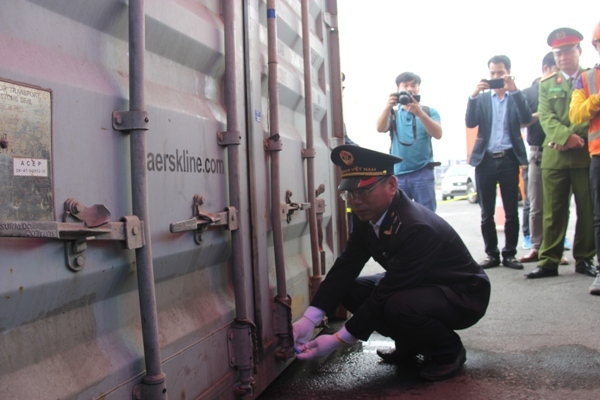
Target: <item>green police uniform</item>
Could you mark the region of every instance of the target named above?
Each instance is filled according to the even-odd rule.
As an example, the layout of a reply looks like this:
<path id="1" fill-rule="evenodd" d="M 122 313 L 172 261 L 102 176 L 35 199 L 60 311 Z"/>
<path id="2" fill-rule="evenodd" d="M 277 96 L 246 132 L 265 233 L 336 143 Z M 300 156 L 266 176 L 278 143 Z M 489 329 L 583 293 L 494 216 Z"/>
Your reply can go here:
<path id="1" fill-rule="evenodd" d="M 548 269 L 557 269 L 563 252 L 563 240 L 568 224 L 570 201 L 570 191 L 572 190 L 576 202 L 577 218 L 573 251 L 573 255 L 576 261 L 592 260 L 595 254 L 593 215 L 593 206 L 590 192 L 589 175 L 590 158 L 587 146 L 587 135 L 589 123 L 573 125 L 568 118 L 572 88 L 572 84 L 567 81 L 562 73 L 558 72 L 549 76 L 540 82 L 539 104 L 538 111 L 539 119 L 546 136 L 543 147 L 542 168 L 543 196 L 543 236 L 538 266 Z M 559 151 L 547 146 L 552 142 L 563 146 L 572 132 L 586 139 L 585 147 L 564 151 Z M 586 70 L 580 69 L 579 75 Z"/>

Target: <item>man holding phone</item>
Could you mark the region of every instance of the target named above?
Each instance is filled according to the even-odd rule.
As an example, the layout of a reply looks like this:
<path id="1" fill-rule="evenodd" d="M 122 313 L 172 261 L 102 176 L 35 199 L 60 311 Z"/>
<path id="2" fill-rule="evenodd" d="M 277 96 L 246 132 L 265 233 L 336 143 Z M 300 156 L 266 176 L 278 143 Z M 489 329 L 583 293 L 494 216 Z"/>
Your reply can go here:
<path id="1" fill-rule="evenodd" d="M 417 74 L 410 72 L 404 72 L 396 78 L 397 91 L 389 95 L 386 105 L 382 113 L 378 118 L 376 127 L 378 132 L 390 132 L 391 143 L 390 154 L 403 158 L 404 162 L 395 165 L 394 172 L 398 181 L 398 187 L 412 200 L 435 212 L 436 208 L 434 166 L 440 164 L 434 162 L 431 138 L 442 139 L 442 130 L 439 113 L 434 109 L 420 104 L 419 94 L 421 79 Z M 394 110 L 394 106 L 398 106 L 398 111 Z"/>
<path id="2" fill-rule="evenodd" d="M 484 269 L 499 266 L 502 255 L 502 265 L 514 269 L 523 269 L 523 265 L 516 258 L 519 229 L 518 202 L 520 165 L 528 165 L 527 157 L 521 131 L 521 125 L 528 124 L 532 118 L 530 109 L 511 75 L 511 61 L 506 55 L 496 55 L 488 61 L 490 80 L 480 80 L 469 98 L 466 113 L 466 126 L 470 128 L 478 127 L 478 134 L 469 161 L 470 165 L 475 166 L 475 176 L 481 213 L 481 228 L 487 256 L 480 264 Z M 505 215 L 505 246 L 500 253 L 498 246 L 498 241 L 494 217 L 496 205 L 496 187 L 499 183 Z"/>

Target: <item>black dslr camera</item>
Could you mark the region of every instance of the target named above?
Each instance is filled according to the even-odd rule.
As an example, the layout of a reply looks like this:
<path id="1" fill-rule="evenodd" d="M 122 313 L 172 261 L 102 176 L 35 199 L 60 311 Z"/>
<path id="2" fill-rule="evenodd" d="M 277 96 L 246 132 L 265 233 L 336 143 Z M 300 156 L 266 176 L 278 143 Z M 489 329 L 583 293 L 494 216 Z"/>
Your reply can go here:
<path id="1" fill-rule="evenodd" d="M 411 95 L 418 102 L 420 102 L 420 96 L 418 95 L 414 95 L 410 92 L 404 91 L 404 90 L 397 93 L 397 101 L 399 104 L 406 105 L 410 103 L 412 103 Z"/>

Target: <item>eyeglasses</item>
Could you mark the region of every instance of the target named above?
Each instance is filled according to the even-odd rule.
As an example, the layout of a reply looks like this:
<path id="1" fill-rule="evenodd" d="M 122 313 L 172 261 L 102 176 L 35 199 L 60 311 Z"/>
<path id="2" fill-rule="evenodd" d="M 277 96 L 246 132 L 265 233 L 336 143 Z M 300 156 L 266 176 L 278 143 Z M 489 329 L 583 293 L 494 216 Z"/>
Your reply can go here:
<path id="1" fill-rule="evenodd" d="M 359 199 L 363 200 L 367 198 L 372 191 L 379 185 L 386 180 L 387 177 L 381 179 L 374 184 L 369 188 L 351 190 L 349 191 L 345 191 L 340 193 L 340 198 L 345 201 L 350 201 L 355 199 Z"/>

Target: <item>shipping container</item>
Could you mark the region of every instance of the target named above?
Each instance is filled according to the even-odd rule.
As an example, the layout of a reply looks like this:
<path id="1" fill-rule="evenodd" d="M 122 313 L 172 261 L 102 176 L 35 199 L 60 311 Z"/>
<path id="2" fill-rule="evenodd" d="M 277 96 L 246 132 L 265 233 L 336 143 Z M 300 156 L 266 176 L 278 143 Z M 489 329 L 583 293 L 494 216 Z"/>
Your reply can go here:
<path id="1" fill-rule="evenodd" d="M 345 209 L 337 195 L 338 172 L 328 158 L 332 148 L 343 142 L 343 130 L 336 0 L 10 0 L 0 4 L 0 399 L 217 399 L 256 398 L 294 359 L 290 324 L 300 316 L 346 239 Z"/>

